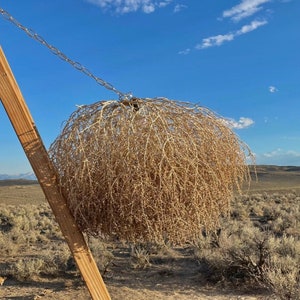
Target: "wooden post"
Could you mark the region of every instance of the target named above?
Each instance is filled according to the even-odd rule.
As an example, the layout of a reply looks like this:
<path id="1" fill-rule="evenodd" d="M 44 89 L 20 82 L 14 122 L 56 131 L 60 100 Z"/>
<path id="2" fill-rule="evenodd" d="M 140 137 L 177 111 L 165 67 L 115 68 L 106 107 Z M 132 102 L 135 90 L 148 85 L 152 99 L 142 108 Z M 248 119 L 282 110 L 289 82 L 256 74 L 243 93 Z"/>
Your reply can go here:
<path id="1" fill-rule="evenodd" d="M 1 47 L 0 48 L 0 98 L 10 120 L 28 159 L 32 167 L 48 201 L 58 223 L 71 251 L 92 298 L 96 300 L 106 300 L 111 299 L 89 248 L 84 238 L 68 208 L 65 199 L 58 188 L 56 176 L 53 165 L 44 146 L 30 113 Z"/>

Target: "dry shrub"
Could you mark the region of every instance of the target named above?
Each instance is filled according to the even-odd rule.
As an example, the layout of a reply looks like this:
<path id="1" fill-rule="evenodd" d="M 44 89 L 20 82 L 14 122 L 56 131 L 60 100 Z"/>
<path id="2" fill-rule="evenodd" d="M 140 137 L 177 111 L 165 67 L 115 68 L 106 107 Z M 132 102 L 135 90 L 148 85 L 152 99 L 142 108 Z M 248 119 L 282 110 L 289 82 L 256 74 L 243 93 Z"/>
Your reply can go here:
<path id="1" fill-rule="evenodd" d="M 103 235 L 114 236 L 131 241 L 163 241 L 167 238 L 170 242 L 179 243 L 196 239 L 203 228 L 212 229 L 217 225 L 220 214 L 227 213 L 234 188 L 239 188 L 244 180 L 250 177 L 245 161 L 247 148 L 232 131 L 224 120 L 205 108 L 162 98 L 153 99 L 133 99 L 129 101 L 104 101 L 81 107 L 70 116 L 61 134 L 50 147 L 50 156 L 57 170 L 59 184 L 77 223 L 83 231 L 95 235 Z"/>
<path id="2" fill-rule="evenodd" d="M 95 259 L 98 267 L 102 275 L 106 275 L 105 274 L 113 263 L 113 262 L 115 258 L 113 254 L 112 249 L 110 249 L 108 244 L 107 244 L 103 241 L 101 239 L 92 237 L 88 237 L 88 244 Z"/>
<path id="3" fill-rule="evenodd" d="M 37 276 L 39 276 L 43 268 L 45 263 L 43 259 L 39 258 L 28 258 L 26 259 L 19 259 L 13 266 L 12 274 L 17 280 L 22 281 L 32 280 Z"/>
<path id="4" fill-rule="evenodd" d="M 273 252 L 270 256 L 267 262 L 263 268 L 263 279 L 265 286 L 269 288 L 277 296 L 281 299 L 285 299 L 300 300 L 300 241 L 292 236 L 283 235 L 281 238 L 273 238 L 271 242 L 273 247 Z"/>

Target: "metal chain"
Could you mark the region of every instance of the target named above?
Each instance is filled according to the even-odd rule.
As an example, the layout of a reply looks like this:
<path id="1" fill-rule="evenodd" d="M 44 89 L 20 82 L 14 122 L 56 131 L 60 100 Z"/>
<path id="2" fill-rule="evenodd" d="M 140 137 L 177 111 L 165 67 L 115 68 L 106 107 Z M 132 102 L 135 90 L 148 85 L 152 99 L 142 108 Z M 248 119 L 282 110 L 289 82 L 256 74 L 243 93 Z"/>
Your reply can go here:
<path id="1" fill-rule="evenodd" d="M 129 100 L 133 97 L 131 93 L 124 93 L 118 90 L 111 84 L 100 78 L 96 76 L 85 67 L 81 64 L 70 59 L 65 54 L 55 47 L 50 44 L 43 38 L 31 29 L 27 28 L 20 23 L 15 19 L 6 11 L 0 7 L 0 12 L 3 17 L 25 32 L 28 36 L 37 41 L 48 48 L 52 53 L 56 55 L 61 59 L 69 63 L 76 69 L 80 71 L 86 75 L 92 78 L 99 84 L 107 89 L 112 91 L 119 95 L 119 100 L 125 100 L 123 99 Z"/>

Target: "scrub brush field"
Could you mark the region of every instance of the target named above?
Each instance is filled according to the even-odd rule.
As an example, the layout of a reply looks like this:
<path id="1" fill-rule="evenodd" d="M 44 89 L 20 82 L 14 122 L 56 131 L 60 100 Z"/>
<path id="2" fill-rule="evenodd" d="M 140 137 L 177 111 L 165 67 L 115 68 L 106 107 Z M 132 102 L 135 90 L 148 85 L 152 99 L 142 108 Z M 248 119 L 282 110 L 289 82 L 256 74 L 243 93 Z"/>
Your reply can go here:
<path id="1" fill-rule="evenodd" d="M 300 299 L 300 167 L 258 166 L 250 186 L 245 187 L 242 194 L 232 198 L 230 214 L 222 216 L 219 228 L 211 232 L 202 231 L 198 240 L 179 247 L 166 239 L 160 243 L 131 243 L 121 240 L 109 240 L 85 236 L 92 251 L 112 299 L 214 299 L 218 300 L 241 299 L 249 300 L 262 299 Z M 34 182 L 5 180 L 0 182 L 0 274 L 1 280 L 0 299 L 90 299 L 89 294 L 75 265 L 72 257 L 49 207 L 38 184 Z"/>

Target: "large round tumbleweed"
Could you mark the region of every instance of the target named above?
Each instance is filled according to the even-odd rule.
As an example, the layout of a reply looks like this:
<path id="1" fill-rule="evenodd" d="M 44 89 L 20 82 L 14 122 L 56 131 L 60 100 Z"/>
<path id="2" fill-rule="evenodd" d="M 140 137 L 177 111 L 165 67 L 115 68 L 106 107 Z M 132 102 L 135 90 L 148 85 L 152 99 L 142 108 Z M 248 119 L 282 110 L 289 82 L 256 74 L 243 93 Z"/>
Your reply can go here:
<path id="1" fill-rule="evenodd" d="M 163 98 L 147 99 L 134 99 L 127 101 L 104 101 L 81 107 L 71 115 L 61 134 L 51 146 L 49 153 L 57 171 L 59 184 L 80 229 L 90 234 L 114 237 L 131 241 L 153 241 L 160 242 L 166 239 L 177 244 L 195 240 L 204 229 L 211 230 L 217 226 L 220 215 L 228 212 L 233 191 L 241 186 L 243 181 L 248 178 L 248 169 L 246 165 L 246 147 L 228 126 L 224 120 L 205 108 Z"/>

